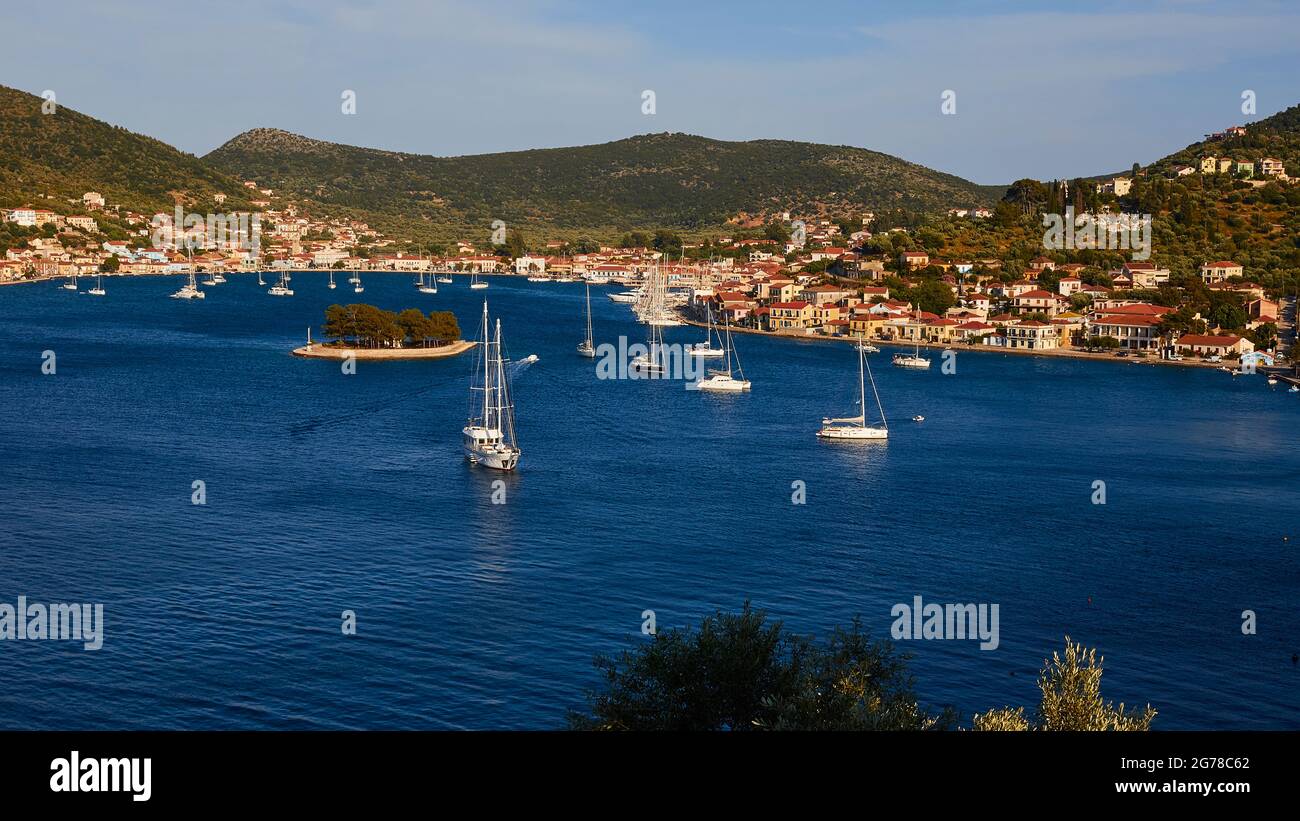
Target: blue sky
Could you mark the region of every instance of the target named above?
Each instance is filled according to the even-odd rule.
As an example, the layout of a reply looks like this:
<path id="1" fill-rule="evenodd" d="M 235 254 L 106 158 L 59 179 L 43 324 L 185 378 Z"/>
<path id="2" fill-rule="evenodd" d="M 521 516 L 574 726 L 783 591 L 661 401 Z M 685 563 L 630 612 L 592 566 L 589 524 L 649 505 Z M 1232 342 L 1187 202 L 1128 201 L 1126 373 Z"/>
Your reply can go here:
<path id="1" fill-rule="evenodd" d="M 1097 174 L 1153 160 L 1225 126 L 1252 121 L 1300 102 L 1300 5 L 1295 2 L 1166 0 L 1072 4 L 1037 2 L 740 2 L 521 0 L 260 0 L 161 4 L 117 3 L 6 4 L 1 9 L 0 83 L 35 93 L 54 89 L 60 103 L 201 155 L 247 128 L 270 125 L 321 139 L 404 151 L 449 155 L 604 142 L 638 133 L 676 131 L 734 140 L 774 138 L 853 145 L 879 150 L 983 183 Z M 1248 89 L 1256 93 L 1257 115 L 1241 113 L 1241 94 Z M 343 90 L 356 91 L 357 114 L 340 113 Z M 941 114 L 941 93 L 956 92 L 956 114 Z M 656 113 L 642 114 L 642 91 L 655 91 Z"/>

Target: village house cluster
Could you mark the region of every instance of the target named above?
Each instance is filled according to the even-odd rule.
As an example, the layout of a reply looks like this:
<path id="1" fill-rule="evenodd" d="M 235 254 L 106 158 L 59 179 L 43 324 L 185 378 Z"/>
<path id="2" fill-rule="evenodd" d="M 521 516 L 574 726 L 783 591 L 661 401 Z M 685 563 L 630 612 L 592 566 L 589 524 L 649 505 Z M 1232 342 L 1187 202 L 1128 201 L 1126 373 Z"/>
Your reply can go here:
<path id="1" fill-rule="evenodd" d="M 565 242 L 549 241 L 542 253 L 526 253 L 509 260 L 463 240 L 445 255 L 388 251 L 395 243 L 360 221 L 310 218 L 291 204 L 276 206 L 273 192 L 248 181 L 262 229 L 253 242 L 237 241 L 215 249 L 203 222 L 155 246 L 156 226 L 173 222 L 173 214 L 140 215 L 108 205 L 99 192 L 86 191 L 79 204 L 90 213 L 111 210 L 139 239 L 92 242 L 102 230 L 94 216 L 61 216 L 47 209 L 21 208 L 0 211 L 2 219 L 27 227 L 54 226 L 54 236 L 29 238 L 26 248 L 10 248 L 0 263 L 0 281 L 85 275 L 102 270 L 113 257 L 117 275 L 135 275 L 338 268 L 351 270 L 410 272 L 449 271 L 521 275 L 529 278 L 636 284 L 652 266 L 659 268 L 671 288 L 691 291 L 693 308 L 738 327 L 795 336 L 832 337 L 937 345 L 975 345 L 1041 352 L 1098 343 L 1140 354 L 1236 357 L 1254 350 L 1252 340 L 1227 332 L 1175 337 L 1161 332 L 1161 319 L 1175 308 L 1147 303 L 1129 296 L 1134 289 L 1151 290 L 1168 283 L 1171 271 L 1149 261 L 1132 261 L 1109 273 L 1110 286 L 1084 283 L 1082 263 L 1059 264 L 1044 256 L 1030 261 L 1021 279 L 1007 283 L 1001 259 L 938 259 L 921 250 L 905 250 L 894 260 L 862 251 L 874 215 L 862 216 L 862 229 L 846 237 L 838 224 L 824 219 L 797 220 L 800 231 L 789 239 L 717 237 L 712 247 L 730 252 L 707 261 L 673 261 L 657 249 L 601 247 L 592 253 L 568 253 Z M 1244 280 L 1244 267 L 1230 260 L 1209 260 L 1200 267 L 1207 288 L 1238 293 L 1249 315 L 1248 329 L 1276 322 L 1281 310 L 1260 285 Z M 955 305 L 937 316 L 892 293 L 885 279 L 935 268 L 942 272 L 938 281 L 951 290 Z M 986 208 L 951 209 L 953 217 L 980 219 L 991 215 Z M 1128 180 L 1118 177 L 1109 184 L 1116 195 L 1127 193 Z M 1047 288 L 1037 280 L 1048 270 L 1054 272 Z M 830 265 L 843 277 L 827 277 L 823 270 Z"/>
<path id="2" fill-rule="evenodd" d="M 1086 285 L 1078 275 L 1083 264 L 1057 264 L 1046 258 L 1033 259 L 1023 278 L 1006 284 L 993 275 L 1002 265 L 995 259 L 972 261 L 931 259 L 925 252 L 909 251 L 900 255 L 901 269 L 937 266 L 946 272 L 941 280 L 952 291 L 956 304 L 941 315 L 930 313 L 891 293 L 883 283 L 883 262 L 870 260 L 859 269 L 869 284 L 832 284 L 819 275 L 790 270 L 763 270 L 762 263 L 740 266 L 719 276 L 727 277 L 698 296 L 720 322 L 787 335 L 859 338 L 870 341 L 935 345 L 975 345 L 1043 352 L 1072 347 L 1087 347 L 1109 339 L 1112 347 L 1141 355 L 1238 357 L 1255 349 L 1251 340 L 1230 332 L 1170 336 L 1161 332 L 1161 319 L 1175 308 L 1140 301 L 1127 295 L 1135 289 L 1151 289 L 1168 282 L 1170 272 L 1150 262 L 1129 262 L 1111 273 L 1112 286 Z M 1240 280 L 1242 267 L 1226 260 L 1204 264 L 1202 274 L 1211 288 L 1241 294 L 1250 318 L 1248 329 L 1277 321 L 1280 306 L 1257 284 Z M 669 280 L 694 285 L 707 277 L 686 275 L 669 267 Z M 1048 269 L 1060 276 L 1049 290 L 1036 281 Z M 1074 294 L 1085 294 L 1091 299 L 1071 302 Z M 847 251 L 840 260 L 852 261 Z"/>

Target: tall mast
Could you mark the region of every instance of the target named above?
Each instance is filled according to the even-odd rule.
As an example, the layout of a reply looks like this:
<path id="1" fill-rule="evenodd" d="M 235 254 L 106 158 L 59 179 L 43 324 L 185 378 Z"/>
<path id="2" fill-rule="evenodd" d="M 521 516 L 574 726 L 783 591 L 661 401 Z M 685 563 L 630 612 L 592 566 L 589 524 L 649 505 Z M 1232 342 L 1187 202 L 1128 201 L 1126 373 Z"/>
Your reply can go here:
<path id="1" fill-rule="evenodd" d="M 490 379 L 490 366 L 491 348 L 487 301 L 484 299 L 483 312 L 483 340 L 484 350 L 483 354 L 484 366 L 484 395 L 483 424 L 484 428 L 490 428 L 489 417 L 489 408 L 491 384 Z"/>
<path id="2" fill-rule="evenodd" d="M 864 373 L 865 353 L 858 346 L 860 373 L 860 399 L 861 423 L 865 428 L 865 388 Z M 874 390 L 874 380 L 873 382 L 873 392 Z"/>

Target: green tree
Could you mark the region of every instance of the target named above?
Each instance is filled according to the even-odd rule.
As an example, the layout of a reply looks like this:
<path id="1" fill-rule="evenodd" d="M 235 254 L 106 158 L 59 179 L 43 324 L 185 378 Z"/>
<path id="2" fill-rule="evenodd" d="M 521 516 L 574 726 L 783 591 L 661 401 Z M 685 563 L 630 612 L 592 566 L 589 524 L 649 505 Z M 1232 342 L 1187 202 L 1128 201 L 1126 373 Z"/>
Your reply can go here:
<path id="1" fill-rule="evenodd" d="M 430 311 L 428 330 L 430 339 L 438 344 L 446 344 L 461 339 L 462 332 L 455 314 L 450 311 Z"/>
<path id="2" fill-rule="evenodd" d="M 662 229 L 655 232 L 652 242 L 652 247 L 656 250 L 660 251 L 667 257 L 673 257 L 677 256 L 681 253 L 683 242 L 682 238 L 674 232 Z"/>
<path id="3" fill-rule="evenodd" d="M 937 279 L 930 279 L 904 290 L 900 295 L 902 299 L 910 302 L 920 310 L 936 314 L 941 316 L 956 303 L 955 296 L 947 283 Z"/>
<path id="4" fill-rule="evenodd" d="M 603 691 L 589 694 L 589 712 L 570 714 L 570 725 L 577 729 L 626 730 L 798 730 L 853 729 L 921 730 L 954 726 L 956 716 L 948 711 L 932 716 L 919 706 L 905 668 L 906 657 L 897 655 L 890 642 L 871 642 L 856 620 L 848 630 L 837 630 L 824 645 L 790 631 L 747 603 L 740 614 L 717 613 L 704 619 L 698 629 L 675 629 L 657 633 L 648 644 L 613 657 L 597 657 L 596 664 L 606 682 Z"/>

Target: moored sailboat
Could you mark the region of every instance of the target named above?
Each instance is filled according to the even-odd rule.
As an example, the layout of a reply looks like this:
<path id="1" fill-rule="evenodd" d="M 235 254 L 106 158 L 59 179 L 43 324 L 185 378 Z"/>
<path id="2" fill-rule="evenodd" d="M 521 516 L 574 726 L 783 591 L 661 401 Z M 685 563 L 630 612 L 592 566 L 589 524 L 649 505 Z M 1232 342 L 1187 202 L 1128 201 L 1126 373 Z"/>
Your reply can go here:
<path id="1" fill-rule="evenodd" d="M 723 357 L 725 349 L 713 346 L 713 338 L 715 330 L 710 307 L 706 305 L 707 320 L 706 329 L 706 338 L 703 342 L 688 346 L 687 351 L 691 356 L 710 358 Z"/>
<path id="2" fill-rule="evenodd" d="M 918 341 L 913 355 L 904 354 L 895 354 L 892 359 L 892 362 L 895 366 L 914 369 L 928 369 L 931 365 L 930 359 L 920 355 Z"/>
<path id="3" fill-rule="evenodd" d="M 751 387 L 750 381 L 744 378 L 743 369 L 741 369 L 739 359 L 733 347 L 729 321 L 726 326 L 726 337 L 724 343 L 724 351 L 726 358 L 726 370 L 710 369 L 708 377 L 696 382 L 694 386 L 697 390 L 724 392 L 740 392 L 749 391 Z M 733 375 L 733 358 L 735 362 L 735 369 L 739 374 L 739 378 Z"/>
<path id="4" fill-rule="evenodd" d="M 594 358 L 596 354 L 594 345 L 592 323 L 590 295 L 590 286 L 588 285 L 586 291 L 586 336 L 584 340 L 578 344 L 576 350 L 579 355 L 588 358 Z"/>
<path id="5" fill-rule="evenodd" d="M 188 273 L 187 283 L 171 295 L 171 298 L 178 299 L 204 299 L 207 295 L 197 287 L 193 265 L 191 260 Z"/>
<path id="6" fill-rule="evenodd" d="M 865 406 L 865 377 L 871 374 L 862 350 L 858 348 L 859 368 L 859 403 L 860 412 L 856 417 L 840 418 L 825 418 L 822 422 L 822 426 L 817 432 L 818 438 L 834 440 L 887 440 L 888 436 L 887 422 L 874 381 L 874 376 L 870 378 L 881 421 L 879 427 L 866 425 Z"/>
<path id="7" fill-rule="evenodd" d="M 288 286 L 289 279 L 286 273 L 281 273 L 280 277 L 276 285 L 272 286 L 267 292 L 269 295 L 276 296 L 292 297 L 295 293 Z"/>

